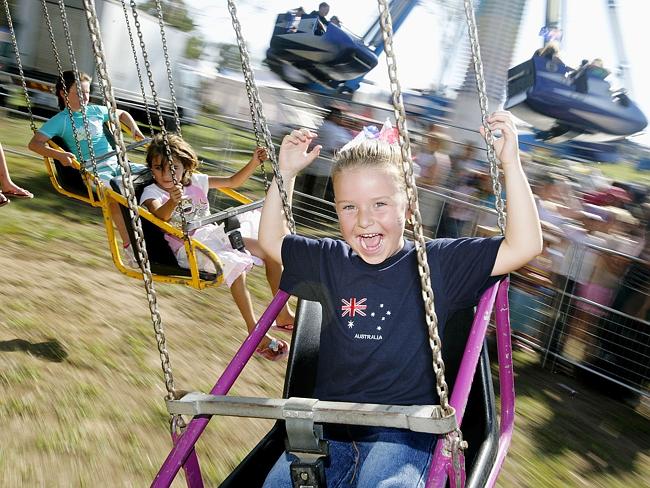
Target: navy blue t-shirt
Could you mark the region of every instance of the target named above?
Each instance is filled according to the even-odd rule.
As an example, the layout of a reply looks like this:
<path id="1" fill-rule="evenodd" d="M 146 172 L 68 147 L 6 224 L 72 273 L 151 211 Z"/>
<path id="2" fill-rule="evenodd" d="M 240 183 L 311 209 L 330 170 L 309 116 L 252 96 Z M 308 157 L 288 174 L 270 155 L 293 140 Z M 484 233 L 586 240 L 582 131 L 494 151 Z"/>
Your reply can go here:
<path id="1" fill-rule="evenodd" d="M 414 243 L 407 240 L 403 249 L 382 263 L 374 265 L 366 263 L 344 241 L 327 238 L 316 240 L 294 235 L 284 237 L 282 248 L 283 273 L 280 288 L 293 295 L 322 303 L 323 313 L 318 367 L 314 397 L 322 400 L 409 405 L 438 403 L 423 302 Z M 488 238 L 437 239 L 426 243 L 440 337 L 447 320 L 455 311 L 475 305 L 485 289 L 496 281 L 490 276 L 502 238 Z"/>

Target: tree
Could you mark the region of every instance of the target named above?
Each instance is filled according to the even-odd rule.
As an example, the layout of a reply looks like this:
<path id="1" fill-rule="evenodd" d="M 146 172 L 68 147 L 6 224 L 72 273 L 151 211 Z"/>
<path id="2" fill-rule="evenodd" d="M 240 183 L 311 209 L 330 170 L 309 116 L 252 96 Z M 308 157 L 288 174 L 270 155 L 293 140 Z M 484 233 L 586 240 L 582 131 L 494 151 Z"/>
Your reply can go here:
<path id="1" fill-rule="evenodd" d="M 184 56 L 188 59 L 199 59 L 203 52 L 205 45 L 203 38 L 197 35 L 190 37 L 187 43 Z"/>
<path id="2" fill-rule="evenodd" d="M 189 15 L 187 7 L 184 0 L 160 0 L 161 8 L 163 13 L 163 17 L 166 23 L 184 32 L 189 32 L 195 30 L 195 25 Z M 157 16 L 156 0 L 147 0 L 141 4 L 138 8 L 143 11 L 151 15 Z"/>
<path id="3" fill-rule="evenodd" d="M 217 43 L 216 47 L 218 51 L 218 57 L 216 61 L 217 65 L 219 71 L 228 70 L 241 71 L 241 57 L 238 46 L 236 44 L 226 43 Z"/>

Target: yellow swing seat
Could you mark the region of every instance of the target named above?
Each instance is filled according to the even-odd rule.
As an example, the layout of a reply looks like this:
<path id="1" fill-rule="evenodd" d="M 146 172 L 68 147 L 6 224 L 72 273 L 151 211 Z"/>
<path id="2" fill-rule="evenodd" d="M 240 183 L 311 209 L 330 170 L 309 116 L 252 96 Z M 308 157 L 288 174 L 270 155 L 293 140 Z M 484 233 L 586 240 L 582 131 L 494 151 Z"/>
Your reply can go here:
<path id="1" fill-rule="evenodd" d="M 221 261 L 215 253 L 197 239 L 190 237 L 184 238 L 183 231 L 156 217 L 144 207 L 138 206 L 138 213 L 140 217 L 153 280 L 157 282 L 186 285 L 196 289 L 201 289 L 220 286 L 223 281 Z M 120 272 L 132 278 L 142 279 L 141 269 L 133 269 L 126 267 L 120 256 L 118 243 L 115 235 L 113 221 L 109 208 L 111 202 L 119 203 L 132 244 L 137 242 L 126 199 L 122 192 L 120 178 L 114 178 L 111 182 L 111 188 L 101 189 L 107 204 L 102 207 L 113 261 Z M 213 221 L 221 221 L 229 217 L 261 206 L 262 201 L 254 202 L 249 198 L 231 189 L 225 189 L 222 191 L 242 205 L 216 214 Z M 165 238 L 166 233 L 184 241 L 190 269 L 180 267 Z M 215 266 L 216 273 L 200 271 L 196 257 L 199 252 L 208 257 Z M 138 201 L 145 186 L 151 182 L 136 177 L 133 183 Z"/>
<path id="2" fill-rule="evenodd" d="M 99 207 L 103 205 L 97 190 L 98 185 L 95 176 L 89 171 L 81 171 L 81 165 L 77 160 L 73 166 L 65 166 L 56 159 L 48 157 L 44 157 L 44 163 L 52 185 L 57 192 L 68 197 L 81 201 L 95 207 Z M 68 148 L 63 139 L 57 136 L 46 142 L 51 148 L 68 152 L 73 152 Z M 115 144 L 114 139 L 107 121 L 104 125 L 104 134 L 115 151 Z M 136 148 L 148 144 L 149 138 L 145 140 L 133 143 L 127 146 L 127 152 Z M 130 135 L 130 131 L 126 126 L 121 124 L 122 131 Z M 101 155 L 98 159 L 105 157 L 107 155 Z"/>

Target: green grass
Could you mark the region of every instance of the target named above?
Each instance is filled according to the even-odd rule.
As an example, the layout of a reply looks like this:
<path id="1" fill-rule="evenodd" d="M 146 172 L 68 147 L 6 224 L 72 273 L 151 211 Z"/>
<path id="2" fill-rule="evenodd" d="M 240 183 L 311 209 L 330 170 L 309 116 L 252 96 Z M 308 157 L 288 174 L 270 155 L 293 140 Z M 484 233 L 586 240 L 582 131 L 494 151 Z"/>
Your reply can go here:
<path id="1" fill-rule="evenodd" d="M 616 181 L 624 182 L 642 183 L 640 184 L 650 185 L 650 171 L 638 171 L 635 166 L 626 163 L 612 164 L 601 164 L 597 164 L 597 168 L 601 170 L 604 175 Z"/>
<path id="2" fill-rule="evenodd" d="M 3 238 L 0 266 L 4 273 L 0 302 L 0 417 L 4 421 L 0 437 L 0 487 L 148 486 L 170 448 L 159 357 L 142 283 L 118 274 L 111 262 L 99 211 L 56 194 L 50 187 L 41 160 L 7 153 L 13 180 L 36 193 L 35 200 L 13 202 L 0 210 L 0 232 Z M 514 355 L 517 390 L 517 416 L 513 443 L 498 484 L 503 487 L 643 487 L 650 478 L 650 425 L 647 405 L 632 408 L 612 398 L 609 390 L 589 387 L 575 380 L 540 369 L 535 355 L 519 351 Z M 208 390 L 246 335 L 227 288 L 197 291 L 182 286 L 155 285 L 177 388 Z M 221 418 L 212 421 L 197 447 L 207 485 L 215 487 L 268 429 L 269 421 Z M 255 358 L 247 366 L 232 392 L 252 396 L 281 396 L 284 366 Z M 6 118 L 0 120 L 0 139 L 6 148 L 23 151 L 30 132 L 26 123 Z M 270 296 L 259 268 L 249 277 L 257 313 L 261 313 Z M 578 391 L 571 397 L 560 383 Z M 185 486 L 180 476 L 173 486 Z"/>

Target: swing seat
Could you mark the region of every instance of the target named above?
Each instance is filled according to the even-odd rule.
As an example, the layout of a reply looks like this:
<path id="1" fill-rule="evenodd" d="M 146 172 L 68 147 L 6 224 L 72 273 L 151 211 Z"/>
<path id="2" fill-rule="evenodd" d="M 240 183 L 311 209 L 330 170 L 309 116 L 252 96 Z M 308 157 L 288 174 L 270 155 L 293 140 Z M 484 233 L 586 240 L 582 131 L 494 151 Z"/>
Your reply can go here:
<path id="1" fill-rule="evenodd" d="M 67 196 L 84 202 L 97 207 L 101 206 L 100 197 L 95 188 L 95 184 L 93 176 L 89 171 L 85 177 L 80 170 L 74 167 L 64 165 L 58 160 L 51 158 L 45 157 L 44 161 L 53 186 L 58 192 Z M 48 143 L 51 147 L 74 153 L 67 145 L 61 137 L 55 135 Z M 116 144 L 108 122 L 103 124 L 103 132 L 113 150 L 116 150 Z M 128 145 L 127 150 L 146 144 L 147 140 Z M 122 124 L 122 131 L 130 135 L 130 131 Z"/>
<path id="2" fill-rule="evenodd" d="M 159 219 L 141 205 L 138 209 L 153 280 L 161 282 L 183 284 L 199 289 L 208 287 L 219 286 L 223 280 L 220 270 L 220 262 L 215 254 L 196 239 L 191 239 L 190 244 L 192 251 L 189 255 L 190 269 L 180 267 L 165 237 L 167 232 L 183 240 L 182 231 Z M 121 185 L 121 177 L 115 177 L 110 181 L 111 190 L 106 192 L 106 198 L 119 203 L 122 214 L 131 243 L 135 243 L 136 239 L 133 225 Z M 241 205 L 205 219 L 214 222 L 220 222 L 244 212 L 262 206 L 262 201 L 254 202 L 235 191 L 230 189 L 224 189 L 227 196 Z M 220 273 L 213 273 L 199 270 L 196 264 L 196 256 L 200 251 L 212 259 Z M 147 170 L 136 177 L 133 182 L 136 199 L 139 201 L 145 187 L 153 182 Z M 115 257 L 118 253 L 115 240 L 109 237 L 113 251 L 114 260 L 119 270 L 130 277 L 141 278 L 141 272 L 126 269 Z M 112 233 L 112 222 L 109 218 L 107 225 L 107 232 Z M 136 252 L 136 258 L 139 263 L 139 257 Z M 192 267 L 197 268 L 193 273 Z"/>
<path id="3" fill-rule="evenodd" d="M 473 382 L 462 424 L 463 435 L 469 446 L 465 453 L 467 472 L 467 487 L 478 488 L 484 486 L 497 456 L 499 437 L 498 425 L 496 421 L 496 404 L 487 349 L 484 344 Z M 290 355 L 288 361 L 283 397 L 312 397 L 318 360 L 321 323 L 321 304 L 301 299 L 298 305 Z M 277 421 L 272 428 L 221 484 L 221 488 L 261 487 L 268 473 L 285 448 L 286 431 L 283 421 Z M 472 308 L 457 312 L 449 321 L 442 339 L 446 378 L 449 385 L 453 386 L 474 316 Z"/>
<path id="4" fill-rule="evenodd" d="M 191 270 L 179 266 L 175 256 L 165 238 L 165 232 L 161 227 L 166 223 L 158 219 L 145 209 L 139 206 L 140 216 L 145 218 L 140 218 L 151 270 L 154 275 L 180 278 L 184 282 L 192 277 Z M 120 205 L 121 210 L 131 243 L 137 242 L 128 207 Z M 133 180 L 136 199 L 139 200 L 146 186 L 152 183 L 152 180 L 144 176 Z M 219 275 L 199 270 L 198 279 L 205 284 L 218 282 Z M 121 177 L 115 177 L 110 182 L 111 190 L 124 197 L 121 186 Z M 136 252 L 138 263 L 140 259 Z"/>
<path id="5" fill-rule="evenodd" d="M 96 191 L 90 173 L 85 178 L 79 169 L 69 166 L 65 166 L 58 160 L 46 156 L 44 160 L 52 185 L 59 193 L 94 206 L 99 206 L 101 205 L 99 196 Z M 56 149 L 61 149 L 67 152 L 71 152 L 61 137 L 55 136 L 47 144 Z"/>

